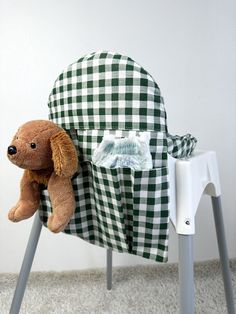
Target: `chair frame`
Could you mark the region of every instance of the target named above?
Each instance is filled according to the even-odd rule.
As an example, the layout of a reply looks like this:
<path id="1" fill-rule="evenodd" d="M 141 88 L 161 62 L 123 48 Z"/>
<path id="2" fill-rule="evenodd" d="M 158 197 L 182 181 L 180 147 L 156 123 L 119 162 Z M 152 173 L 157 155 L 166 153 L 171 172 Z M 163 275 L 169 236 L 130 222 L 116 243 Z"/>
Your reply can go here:
<path id="1" fill-rule="evenodd" d="M 188 217 L 192 214 L 195 215 L 197 208 L 189 210 L 189 208 L 181 209 L 181 215 L 178 215 L 179 209 L 176 207 L 177 217 L 172 217 L 172 223 L 175 225 L 178 236 L 178 247 L 179 251 L 178 258 L 179 280 L 179 289 L 180 293 L 179 304 L 179 310 L 181 314 L 193 314 L 195 311 L 194 274 L 193 243 L 193 239 L 195 231 L 194 222 L 189 228 L 189 221 L 178 222 L 178 217 Z M 210 160 L 209 164 L 215 166 L 215 171 L 211 171 L 209 167 L 207 172 L 211 174 L 201 192 L 211 196 L 212 205 L 218 245 L 226 302 L 228 314 L 235 314 L 235 308 L 233 296 L 233 292 L 229 262 L 222 211 L 221 196 L 219 188 L 218 172 L 215 153 L 213 152 L 207 152 L 208 156 Z M 10 310 L 10 314 L 18 314 L 20 309 L 29 275 L 42 228 L 42 223 L 37 212 L 35 216 L 25 253 Z M 107 289 L 112 290 L 112 249 L 107 249 L 107 263 L 106 267 L 107 273 Z M 175 166 L 176 171 L 180 167 L 187 165 L 189 170 L 188 160 L 177 160 Z M 176 189 L 178 186 L 178 172 L 176 172 L 177 184 Z M 187 231 L 183 228 L 187 227 Z M 216 177 L 213 176 L 216 172 Z M 182 211 L 189 211 L 184 213 Z"/>

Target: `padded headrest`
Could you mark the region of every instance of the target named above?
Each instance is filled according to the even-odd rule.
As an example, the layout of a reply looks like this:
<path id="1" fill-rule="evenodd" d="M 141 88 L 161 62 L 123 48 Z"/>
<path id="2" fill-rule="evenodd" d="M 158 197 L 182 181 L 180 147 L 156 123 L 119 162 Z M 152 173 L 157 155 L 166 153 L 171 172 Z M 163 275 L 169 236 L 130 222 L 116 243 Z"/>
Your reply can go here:
<path id="1" fill-rule="evenodd" d="M 160 93 L 160 89 L 150 74 L 134 61 L 128 57 L 116 53 L 101 51 L 83 57 L 69 66 L 61 73 L 57 79 L 50 95 L 48 105 L 50 109 L 49 119 L 66 129 L 112 129 L 133 130 L 166 131 L 166 115 L 164 107 L 164 103 Z"/>

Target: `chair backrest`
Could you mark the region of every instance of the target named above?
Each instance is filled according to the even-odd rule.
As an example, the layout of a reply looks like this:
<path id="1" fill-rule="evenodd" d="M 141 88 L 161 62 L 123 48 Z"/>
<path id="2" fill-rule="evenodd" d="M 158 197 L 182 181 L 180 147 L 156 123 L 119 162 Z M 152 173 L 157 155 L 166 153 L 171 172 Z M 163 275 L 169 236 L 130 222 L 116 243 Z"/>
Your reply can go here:
<path id="1" fill-rule="evenodd" d="M 168 249 L 168 224 L 169 220 L 168 199 L 168 175 L 167 158 L 168 152 L 174 152 L 178 157 L 178 153 L 189 147 L 191 140 L 186 139 L 183 146 L 176 137 L 172 138 L 168 135 L 166 116 L 163 99 L 158 86 L 150 74 L 134 61 L 128 57 L 115 53 L 102 51 L 87 55 L 72 64 L 63 71 L 56 80 L 48 101 L 49 111 L 49 119 L 67 130 L 74 142 L 80 154 L 81 170 L 76 178 L 72 179 L 77 204 L 77 208 L 74 216 L 66 228 L 64 232 L 76 235 L 94 244 L 113 249 L 122 252 L 127 252 L 160 261 L 166 261 Z M 153 169 L 141 171 L 134 171 L 129 168 L 107 168 L 92 164 L 92 154 L 102 140 L 104 135 L 112 134 L 119 138 L 131 135 L 138 135 L 144 131 L 150 133 L 150 150 L 152 157 Z M 52 210 L 48 193 L 45 189 L 41 195 L 41 203 L 40 214 L 42 221 L 46 224 L 48 216 Z"/>
<path id="2" fill-rule="evenodd" d="M 166 116 L 163 99 L 160 93 L 160 89 L 150 74 L 134 61 L 130 58 L 116 53 L 102 51 L 87 55 L 70 65 L 60 74 L 55 83 L 49 98 L 48 104 L 50 113 L 48 118 L 70 132 L 72 129 L 79 130 L 78 135 L 80 144 L 78 148 L 81 158 L 90 160 L 94 147 L 100 142 L 105 132 L 113 133 L 117 136 L 127 136 L 132 132 L 138 132 L 147 131 L 151 132 L 150 149 L 152 156 L 154 167 L 166 166 L 167 154 L 167 148 L 166 133 L 167 129 Z M 71 135 L 76 143 L 75 137 Z"/>
<path id="3" fill-rule="evenodd" d="M 128 57 L 116 53 L 106 52 L 98 52 L 87 55 L 71 65 L 63 71 L 56 81 L 53 89 L 49 97 L 50 119 L 54 121 L 66 129 L 97 129 L 130 130 L 166 131 L 166 115 L 162 98 L 160 94 L 160 89 L 150 74 L 134 61 Z"/>

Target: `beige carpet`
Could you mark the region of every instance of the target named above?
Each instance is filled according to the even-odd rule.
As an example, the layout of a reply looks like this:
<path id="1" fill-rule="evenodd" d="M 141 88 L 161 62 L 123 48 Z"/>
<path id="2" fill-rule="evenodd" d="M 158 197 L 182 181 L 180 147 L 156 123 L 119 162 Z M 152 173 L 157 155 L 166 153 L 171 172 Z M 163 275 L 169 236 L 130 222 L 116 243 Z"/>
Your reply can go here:
<path id="1" fill-rule="evenodd" d="M 74 314 L 78 313 L 83 314 L 98 314 L 102 313 L 111 314 L 152 314 L 178 313 L 178 281 L 177 266 L 173 264 L 159 264 L 152 266 L 141 266 L 113 269 L 113 287 L 112 291 L 106 291 L 106 278 L 104 269 L 84 271 L 58 272 L 37 272 L 31 273 L 25 294 L 20 313 L 29 314 L 37 313 L 40 314 L 65 314 L 69 313 Z M 219 264 L 216 260 L 211 262 L 197 263 L 195 267 L 196 307 L 196 313 L 203 314 L 220 314 L 227 313 L 226 309 L 222 278 Z M 0 314 L 8 314 L 16 280 L 16 274 L 0 274 Z M 233 280 L 234 294 L 236 291 L 236 260 L 232 260 L 231 267 Z"/>

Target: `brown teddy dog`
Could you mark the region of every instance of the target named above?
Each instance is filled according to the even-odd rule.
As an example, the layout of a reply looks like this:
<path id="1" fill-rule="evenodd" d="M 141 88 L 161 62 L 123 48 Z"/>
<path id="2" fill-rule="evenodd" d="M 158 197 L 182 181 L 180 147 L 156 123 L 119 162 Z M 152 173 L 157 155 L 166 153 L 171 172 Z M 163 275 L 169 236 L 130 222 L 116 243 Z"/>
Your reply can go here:
<path id="1" fill-rule="evenodd" d="M 77 152 L 71 139 L 64 130 L 52 122 L 45 120 L 34 120 L 26 123 L 19 128 L 13 139 L 11 144 L 8 148 L 8 157 L 11 162 L 21 168 L 25 169 L 20 186 L 20 198 L 16 205 L 9 211 L 8 216 L 11 221 L 17 222 L 30 217 L 35 213 L 39 206 L 40 200 L 40 184 L 47 186 L 48 192 L 51 200 L 53 211 L 52 215 L 48 218 L 48 228 L 54 232 L 60 232 L 65 228 L 74 212 L 75 208 L 75 198 L 71 182 L 71 178 L 78 168 L 78 161 Z"/>

